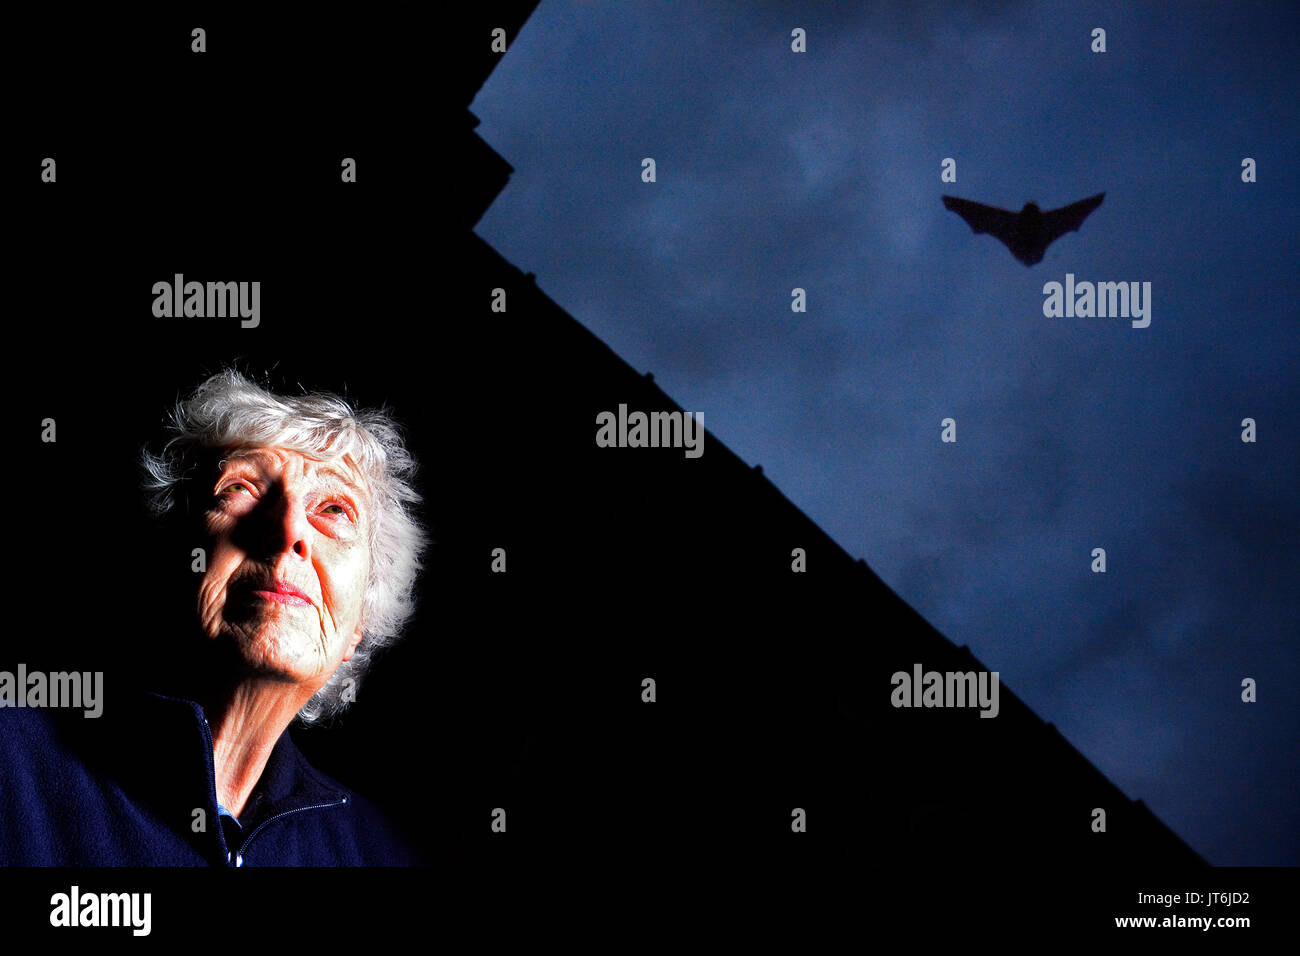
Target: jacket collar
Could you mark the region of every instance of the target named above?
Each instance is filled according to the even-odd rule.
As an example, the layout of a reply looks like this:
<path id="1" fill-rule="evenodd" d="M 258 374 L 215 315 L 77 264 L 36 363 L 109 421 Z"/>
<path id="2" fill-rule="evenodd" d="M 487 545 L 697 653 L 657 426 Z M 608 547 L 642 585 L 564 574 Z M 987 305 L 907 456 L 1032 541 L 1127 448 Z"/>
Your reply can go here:
<path id="1" fill-rule="evenodd" d="M 246 831 L 273 816 L 308 808 L 341 803 L 347 799 L 347 792 L 311 767 L 295 744 L 287 727 L 274 746 L 239 821 Z M 152 737 L 163 736 L 175 747 L 175 760 L 201 764 L 207 781 L 208 796 L 214 810 L 216 806 L 214 755 L 211 731 L 202 706 L 195 701 L 145 690 L 139 697 L 135 718 L 142 723 L 141 730 Z M 199 780 L 197 772 L 192 779 Z"/>

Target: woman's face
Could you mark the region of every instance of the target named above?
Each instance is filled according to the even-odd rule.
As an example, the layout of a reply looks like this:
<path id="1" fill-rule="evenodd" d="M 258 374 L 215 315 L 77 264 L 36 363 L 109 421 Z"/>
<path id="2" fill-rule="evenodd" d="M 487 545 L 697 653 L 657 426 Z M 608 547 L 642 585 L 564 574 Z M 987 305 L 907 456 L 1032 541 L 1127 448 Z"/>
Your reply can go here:
<path id="1" fill-rule="evenodd" d="M 361 636 L 359 626 L 369 562 L 370 499 L 366 482 L 349 457 L 327 461 L 280 447 L 232 448 L 221 462 L 201 521 L 208 537 L 207 567 L 199 586 L 197 611 L 202 632 L 212 640 L 234 640 L 250 672 L 299 684 L 312 691 L 323 685 L 341 662 L 350 658 Z"/>

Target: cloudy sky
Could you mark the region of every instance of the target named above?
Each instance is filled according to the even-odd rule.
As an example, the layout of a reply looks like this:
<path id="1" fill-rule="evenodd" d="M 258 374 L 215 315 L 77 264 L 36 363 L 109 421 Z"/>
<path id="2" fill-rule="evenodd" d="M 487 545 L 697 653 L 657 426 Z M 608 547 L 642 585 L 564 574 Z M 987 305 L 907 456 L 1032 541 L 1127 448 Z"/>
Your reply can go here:
<path id="1" fill-rule="evenodd" d="M 477 231 L 556 301 L 686 408 L 703 410 L 709 432 L 750 463 L 954 642 L 964 644 L 1131 797 L 1141 799 L 1212 864 L 1300 864 L 1300 444 L 1300 258 L 1297 254 L 1297 11 L 1278 4 L 978 4 L 576 3 L 543 0 L 473 104 L 482 135 L 517 171 Z M 944 192 L 1017 210 L 1029 199 L 1051 209 L 1104 190 L 1105 203 L 1030 269 L 941 206 Z M 1151 326 L 1139 330 L 1122 318 L 1045 318 L 1043 283 L 1076 279 L 1152 283 Z M 1242 678 L 1258 680 L 1258 703 L 1241 702 Z M 957 420 L 957 444 L 939 441 L 945 417 Z M 807 30 L 807 53 L 790 52 L 793 28 Z M 642 158 L 656 159 L 657 183 L 641 182 Z M 793 288 L 807 290 L 807 313 L 791 312 Z M 943 158 L 956 159 L 957 182 L 940 182 Z M 1242 183 L 1242 158 L 1256 160 L 1258 182 Z M 1095 547 L 1106 549 L 1106 574 L 1089 570 Z M 1240 441 L 1245 417 L 1257 421 L 1257 443 Z M 1106 53 L 1090 51 L 1094 27 L 1106 29 Z"/>

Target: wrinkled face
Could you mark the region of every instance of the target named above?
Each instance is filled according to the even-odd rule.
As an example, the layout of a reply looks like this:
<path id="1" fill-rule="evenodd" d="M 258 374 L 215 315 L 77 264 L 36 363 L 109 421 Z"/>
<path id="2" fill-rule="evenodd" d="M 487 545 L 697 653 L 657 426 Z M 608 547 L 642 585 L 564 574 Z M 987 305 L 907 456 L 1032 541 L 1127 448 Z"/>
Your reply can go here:
<path id="1" fill-rule="evenodd" d="M 327 461 L 280 447 L 232 448 L 219 462 L 202 521 L 208 537 L 207 568 L 200 582 L 197 608 L 200 627 L 207 638 L 234 642 L 250 672 L 297 683 L 314 692 L 355 649 L 370 558 L 368 540 L 371 517 L 368 489 L 363 476 L 349 457 Z"/>

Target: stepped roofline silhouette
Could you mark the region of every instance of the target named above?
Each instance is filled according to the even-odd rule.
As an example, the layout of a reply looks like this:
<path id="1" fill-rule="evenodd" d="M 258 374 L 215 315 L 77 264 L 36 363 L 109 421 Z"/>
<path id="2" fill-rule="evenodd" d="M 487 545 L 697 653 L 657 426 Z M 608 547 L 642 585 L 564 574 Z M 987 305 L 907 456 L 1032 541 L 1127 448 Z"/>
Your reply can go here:
<path id="1" fill-rule="evenodd" d="M 639 449 L 592 450 L 580 464 L 565 465 L 570 476 L 581 475 L 581 495 L 544 474 L 557 469 L 554 459 L 539 457 L 538 497 L 604 517 L 580 528 L 581 544 L 558 543 L 562 561 L 595 548 L 646 596 L 697 580 L 704 592 L 676 621 L 703 620 L 690 641 L 680 639 L 667 615 L 660 630 L 637 619 L 654 608 L 646 597 L 630 615 L 613 597 L 595 597 L 598 608 L 620 622 L 620 635 L 682 664 L 681 673 L 718 689 L 719 705 L 701 708 L 697 734 L 721 746 L 698 758 L 674 754 L 696 785 L 746 793 L 761 802 L 766 785 L 779 805 L 801 772 L 816 778 L 828 803 L 844 814 L 860 843 L 844 840 L 846 864 L 864 844 L 902 864 L 948 858 L 978 837 L 994 847 L 1002 865 L 1019 867 L 1206 866 L 1202 859 L 1137 800 L 1128 797 L 1003 683 L 997 719 L 980 719 L 979 712 L 890 706 L 891 675 L 899 671 L 981 672 L 1009 662 L 982 662 L 935 630 L 860 559 L 852 557 L 780 492 L 758 464 L 748 465 L 706 428 L 706 453 L 696 462 L 677 455 L 635 457 Z M 458 184 L 447 235 L 458 236 L 457 274 L 464 277 L 476 322 L 500 325 L 473 342 L 510 342 L 512 350 L 562 357 L 539 369 L 520 359 L 520 372 L 590 440 L 596 412 L 619 407 L 687 412 L 656 384 L 652 373 L 636 371 L 544 292 L 545 283 L 507 261 L 471 230 L 509 181 L 512 166 L 480 138 L 468 106 L 501 57 L 483 57 L 460 81 L 465 105 L 448 144 Z M 486 36 L 492 26 L 505 25 L 512 46 L 537 3 L 523 3 L 487 16 L 464 10 L 464 35 Z M 722 675 L 758 681 L 773 710 L 758 712 Z M 789 667 L 787 643 L 760 644 L 760 636 L 781 633 L 808 654 L 807 666 Z M 511 305 L 503 318 L 481 307 L 482 289 L 503 288 Z M 806 753 L 776 771 L 762 769 L 787 744 Z M 814 573 L 790 575 L 791 548 L 802 548 Z M 600 594 L 599 584 L 574 585 L 574 602 Z M 606 783 L 616 787 L 618 757 L 611 753 Z M 1105 809 L 1106 832 L 1093 829 L 1095 808 Z M 600 712 L 582 716 L 599 724 Z"/>

